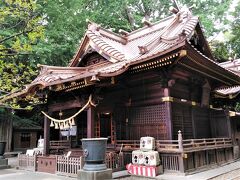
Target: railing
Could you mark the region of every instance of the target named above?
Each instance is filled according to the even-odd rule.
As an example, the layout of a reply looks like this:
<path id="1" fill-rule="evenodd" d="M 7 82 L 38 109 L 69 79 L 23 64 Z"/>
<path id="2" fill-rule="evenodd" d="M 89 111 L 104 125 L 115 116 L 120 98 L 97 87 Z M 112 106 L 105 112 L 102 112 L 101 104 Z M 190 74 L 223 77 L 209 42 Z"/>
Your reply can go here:
<path id="1" fill-rule="evenodd" d="M 119 153 L 119 154 L 111 152 L 109 153 L 107 153 L 105 158 L 105 162 L 108 169 L 109 168 L 113 169 L 113 171 L 118 171 L 123 170 L 125 166 L 124 165 L 123 153 Z"/>
<path id="2" fill-rule="evenodd" d="M 206 149 L 215 149 L 220 148 L 231 147 L 232 145 L 232 140 L 229 138 L 215 138 L 195 139 L 191 139 L 183 140 L 182 137 L 180 130 L 178 136 L 178 140 L 156 140 L 156 146 L 158 151 L 161 152 L 183 152 L 200 151 Z M 117 150 L 130 151 L 134 150 L 139 149 L 140 140 L 117 140 L 116 143 L 116 148 Z"/>
<path id="3" fill-rule="evenodd" d="M 116 146 L 116 149 L 121 151 L 122 150 L 126 151 L 128 150 L 133 151 L 131 150 L 139 149 L 140 147 L 140 140 L 117 140 L 116 143 L 115 148 Z"/>
<path id="4" fill-rule="evenodd" d="M 182 137 L 181 131 L 179 131 L 178 136 L 178 140 L 156 140 L 156 148 L 160 154 L 161 162 L 163 166 L 164 172 L 188 173 L 189 172 L 196 171 L 203 168 L 208 167 L 212 165 L 220 165 L 228 162 L 234 160 L 234 154 L 232 140 L 229 138 L 215 138 L 195 139 L 191 139 L 183 140 Z M 128 152 L 128 153 L 139 148 L 139 141 L 133 140 L 125 140 L 121 141 L 117 140 L 116 143 L 117 150 L 121 149 L 124 153 Z M 123 158 L 129 160 L 129 156 Z"/>
<path id="5" fill-rule="evenodd" d="M 54 172 L 59 175 L 61 175 L 73 177 L 77 177 L 77 171 L 83 168 L 84 162 L 82 157 L 70 157 L 57 155 L 55 156 L 39 156 L 33 155 L 35 156 L 30 156 L 23 154 L 19 154 L 18 158 L 19 166 L 20 169 L 35 171 L 38 170 L 42 172 L 54 173 Z M 119 154 L 112 152 L 108 153 L 106 153 L 105 161 L 107 168 L 111 168 L 114 172 L 122 170 L 125 168 L 124 162 L 124 158 L 123 153 L 119 153 Z M 37 169 L 37 160 L 38 158 L 39 167 L 39 168 L 41 169 Z M 44 166 L 42 165 L 49 165 L 46 167 L 41 167 L 39 166 Z M 50 161 L 47 160 L 49 159 Z M 51 163 L 49 162 L 52 161 Z"/>
<path id="6" fill-rule="evenodd" d="M 56 156 L 57 165 L 56 170 L 56 174 L 73 177 L 77 177 L 77 171 L 81 169 L 83 169 L 82 168 L 84 164 L 83 158 L 81 157 L 78 158 L 74 157 Z M 112 171 L 118 171 L 124 169 L 123 154 L 121 153 L 119 154 L 111 152 L 110 153 L 106 153 L 105 161 L 107 168 L 110 168 L 114 170 Z"/>
<path id="7" fill-rule="evenodd" d="M 229 138 L 209 138 L 205 139 L 195 139 L 183 140 L 182 142 L 183 146 L 183 150 L 186 151 L 195 151 L 201 149 L 214 149 L 228 147 L 232 146 L 232 140 Z"/>
<path id="8" fill-rule="evenodd" d="M 36 163 L 37 165 L 36 161 L 37 163 L 36 159 L 36 155 L 32 156 L 30 156 L 23 154 L 18 154 L 18 165 L 19 169 L 22 169 L 32 171 L 36 171 L 36 166 L 37 168 Z"/>
<path id="9" fill-rule="evenodd" d="M 165 171 L 176 172 L 180 171 L 179 162 L 179 156 L 180 158 L 179 154 L 161 154 L 161 162 L 163 166 Z"/>
<path id="10" fill-rule="evenodd" d="M 77 177 L 77 172 L 78 170 L 82 169 L 84 162 L 82 157 L 78 158 L 74 157 L 56 156 L 57 165 L 56 170 L 56 174 L 67 176 L 73 177 Z"/>
<path id="11" fill-rule="evenodd" d="M 157 140 L 156 143 L 156 147 L 159 152 L 179 152 L 180 147 L 179 142 L 178 140 Z"/>

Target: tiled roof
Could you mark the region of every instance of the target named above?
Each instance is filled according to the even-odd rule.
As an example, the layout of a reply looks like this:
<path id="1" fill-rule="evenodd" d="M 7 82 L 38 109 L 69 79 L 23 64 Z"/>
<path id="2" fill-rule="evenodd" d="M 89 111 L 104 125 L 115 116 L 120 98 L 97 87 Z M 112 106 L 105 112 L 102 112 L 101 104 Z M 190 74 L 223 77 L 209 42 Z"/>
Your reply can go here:
<path id="1" fill-rule="evenodd" d="M 89 45 L 97 52 L 107 59 L 110 63 L 102 67 L 97 68 L 92 71 L 94 73 L 100 74 L 104 76 L 108 76 L 110 72 L 111 73 L 122 71 L 128 67 L 133 63 L 137 63 L 141 61 L 150 59 L 156 56 L 163 54 L 165 51 L 175 47 L 180 43 L 190 38 L 198 22 L 198 18 L 192 15 L 192 13 L 186 8 L 182 8 L 178 14 L 171 16 L 156 23 L 137 30 L 123 36 L 109 31 L 104 29 L 100 27 L 94 23 L 90 23 L 86 34 L 85 39 L 87 37 L 89 41 Z M 82 57 L 77 56 L 81 50 L 87 50 L 80 47 L 73 60 L 71 61 L 70 66 L 76 66 L 79 61 L 81 61 Z"/>
<path id="2" fill-rule="evenodd" d="M 21 130 L 19 129 L 24 130 L 22 129 L 29 130 L 42 130 L 43 128 L 36 122 L 30 119 L 26 119 L 18 118 L 17 119 L 13 119 L 13 126 L 15 130 Z"/>
<path id="3" fill-rule="evenodd" d="M 240 59 L 236 59 L 234 60 L 227 61 L 225 62 L 219 63 L 220 66 L 233 72 L 239 75 L 240 75 Z"/>
<path id="4" fill-rule="evenodd" d="M 160 21 L 127 34 L 125 36 L 114 33 L 100 27 L 94 23 L 90 23 L 87 31 L 78 50 L 70 64 L 70 67 L 60 67 L 42 66 L 42 70 L 40 74 L 27 88 L 29 88 L 34 85 L 39 85 L 44 87 L 60 83 L 58 82 L 70 81 L 76 78 L 81 78 L 98 74 L 101 76 L 111 76 L 112 73 L 119 74 L 127 70 L 130 65 L 135 64 L 141 61 L 147 60 L 164 53 L 165 51 L 175 47 L 179 44 L 190 38 L 198 22 L 198 18 L 192 15 L 192 13 L 187 9 L 183 8 L 176 14 Z M 87 48 L 86 46 L 89 46 L 109 61 L 102 66 L 94 67 L 71 67 L 73 66 L 77 66 L 76 62 L 78 63 L 82 59 Z"/>
<path id="5" fill-rule="evenodd" d="M 240 92 L 240 86 L 238 85 L 234 86 L 231 86 L 215 89 L 215 92 L 220 95 L 224 97 L 228 96 L 232 98 L 237 96 Z M 240 59 L 234 59 L 236 60 L 232 60 L 224 62 L 217 64 L 229 71 L 231 71 L 231 72 L 240 76 Z"/>
<path id="6" fill-rule="evenodd" d="M 121 61 L 125 60 L 125 55 L 115 48 L 114 47 L 111 43 L 105 41 L 105 39 L 101 36 L 100 36 L 92 31 L 90 30 L 88 30 L 87 33 L 87 35 L 91 40 L 94 44 L 95 45 L 99 48 L 99 51 L 103 51 L 105 53 L 110 57 L 113 59 L 115 59 L 114 61 L 110 61 L 113 62 Z"/>
<path id="7" fill-rule="evenodd" d="M 31 83 L 31 87 L 33 85 L 38 85 L 38 84 L 44 87 L 47 86 L 48 86 L 57 81 L 62 81 L 73 78 L 82 74 L 86 71 L 86 68 L 80 67 L 69 68 L 65 67 L 58 67 L 41 65 L 41 70 L 39 76 Z"/>
<path id="8" fill-rule="evenodd" d="M 178 14 L 165 19 L 152 25 L 122 36 L 106 30 L 100 27 L 94 23 L 90 23 L 86 34 L 90 42 L 90 46 L 94 49 L 100 54 L 105 55 L 109 61 L 113 63 L 117 63 L 123 61 L 127 64 L 149 58 L 157 54 L 159 54 L 175 46 L 181 42 L 191 37 L 196 26 L 198 22 L 198 18 L 192 15 L 188 9 L 184 9 L 178 13 Z M 75 57 L 69 66 L 76 65 L 74 62 L 78 62 L 81 58 L 76 56 Z M 118 66 L 125 63 L 120 63 L 116 66 Z M 118 70 L 118 68 L 115 69 Z"/>
<path id="9" fill-rule="evenodd" d="M 197 25 L 199 22 L 198 17 L 192 15 L 188 8 L 181 8 L 178 13 L 171 16 L 160 21 L 129 33 L 122 35 L 111 32 L 94 23 L 89 23 L 88 29 L 82 40 L 79 48 L 70 63 L 68 67 L 62 67 L 42 66 L 42 70 L 37 78 L 19 94 L 21 95 L 27 92 L 32 88 L 38 86 L 42 88 L 53 85 L 77 80 L 96 75 L 104 77 L 109 76 L 115 76 L 124 72 L 131 66 L 165 54 L 171 50 L 172 51 L 180 47 L 191 38 Z M 78 65 L 84 57 L 89 47 L 102 56 L 107 60 L 105 63 L 95 66 L 85 67 L 77 67 Z"/>
<path id="10" fill-rule="evenodd" d="M 231 97 L 236 97 L 240 92 L 240 86 L 230 86 L 232 87 L 227 87 L 216 89 L 215 92 L 223 96 L 226 96 L 231 95 Z"/>

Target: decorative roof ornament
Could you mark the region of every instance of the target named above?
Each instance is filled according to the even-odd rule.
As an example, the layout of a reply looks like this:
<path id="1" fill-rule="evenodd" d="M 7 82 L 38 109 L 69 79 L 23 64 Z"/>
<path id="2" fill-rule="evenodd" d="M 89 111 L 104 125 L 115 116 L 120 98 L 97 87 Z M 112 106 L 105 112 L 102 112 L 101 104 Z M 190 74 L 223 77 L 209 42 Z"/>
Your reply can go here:
<path id="1" fill-rule="evenodd" d="M 152 26 L 152 23 L 144 18 L 143 17 L 142 22 L 143 24 L 149 27 Z"/>
<path id="2" fill-rule="evenodd" d="M 148 50 L 146 46 L 138 46 L 139 50 L 140 50 L 140 54 L 144 54 L 148 52 Z"/>
<path id="3" fill-rule="evenodd" d="M 169 8 L 169 11 L 175 14 L 176 14 L 180 11 L 172 6 Z"/>
<path id="4" fill-rule="evenodd" d="M 95 75 L 92 76 L 90 81 L 93 82 L 95 82 L 100 81 L 98 77 Z"/>
<path id="5" fill-rule="evenodd" d="M 130 33 L 124 30 L 120 29 L 119 29 L 119 33 L 124 36 L 126 36 Z"/>
<path id="6" fill-rule="evenodd" d="M 86 22 L 88 23 L 88 30 L 93 31 L 91 32 L 95 32 L 99 31 L 100 27 L 101 26 L 97 24 L 87 19 L 86 18 Z"/>
<path id="7" fill-rule="evenodd" d="M 175 5 L 177 9 L 175 9 L 179 11 L 181 9 L 177 1 L 178 0 L 171 0 L 174 5 Z"/>
<path id="8" fill-rule="evenodd" d="M 179 21 L 185 23 L 188 19 L 192 17 L 192 13 L 188 7 L 187 6 L 183 6 L 180 10 Z"/>
<path id="9" fill-rule="evenodd" d="M 179 4 L 177 0 L 172 0 L 172 4 L 173 3 L 175 7 L 173 7 L 173 6 L 169 8 L 170 11 L 175 14 L 179 17 L 179 22 L 185 21 L 184 22 L 187 20 L 184 21 L 184 19 L 187 19 L 192 16 L 192 14 L 191 10 L 193 6 L 192 6 L 189 8 L 185 5 L 181 7 L 180 8 Z"/>

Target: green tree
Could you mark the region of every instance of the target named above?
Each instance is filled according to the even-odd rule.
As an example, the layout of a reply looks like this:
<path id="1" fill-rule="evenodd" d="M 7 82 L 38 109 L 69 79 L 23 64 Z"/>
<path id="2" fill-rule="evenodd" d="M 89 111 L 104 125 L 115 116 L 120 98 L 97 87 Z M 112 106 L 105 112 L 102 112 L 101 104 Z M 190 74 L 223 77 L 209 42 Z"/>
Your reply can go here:
<path id="1" fill-rule="evenodd" d="M 30 0 L 26 1 L 20 0 L 5 0 L 0 2 L 0 30 L 1 28 L 0 35 L 0 58 L 5 60 L 10 58 L 8 57 L 23 55 L 30 53 L 32 49 L 32 46 L 36 44 L 40 38 L 43 38 L 44 26 L 42 25 L 43 21 L 41 14 L 38 11 L 38 5 L 36 1 Z"/>
<path id="2" fill-rule="evenodd" d="M 44 37 L 44 20 L 42 14 L 39 10 L 41 8 L 37 1 L 30 0 L 26 1 L 22 0 L 5 0 L 0 2 L 0 63 L 0 92 L 13 92 L 23 87 L 23 85 L 28 84 L 35 77 L 36 73 L 35 68 L 32 67 L 29 57 L 32 52 L 33 47 Z"/>
<path id="3" fill-rule="evenodd" d="M 111 30 L 117 33 L 119 29 L 123 29 L 127 31 L 131 31 L 143 26 L 142 21 L 143 18 L 152 22 L 157 21 L 171 14 L 169 11 L 169 7 L 174 5 L 170 0 L 141 0 L 137 1 L 133 0 L 124 0 L 120 1 L 112 0 L 74 0 L 68 1 L 56 0 L 52 0 L 47 2 L 41 2 L 43 12 L 46 16 L 47 25 L 45 35 L 45 40 L 40 42 L 38 45 L 33 48 L 33 53 L 30 57 L 32 62 L 52 65 L 67 65 L 69 61 L 73 56 L 85 31 L 87 26 L 86 19 L 88 19 L 99 24 L 103 27 Z M 194 14 L 200 17 L 203 26 L 206 30 L 206 36 L 208 37 L 222 30 L 224 28 L 218 29 L 215 28 L 215 23 L 222 24 L 227 24 L 226 16 L 226 12 L 232 0 L 221 1 L 221 3 L 217 0 L 182 0 L 180 6 L 185 4 L 189 7 L 194 5 L 193 10 Z"/>
<path id="4" fill-rule="evenodd" d="M 228 48 L 230 52 L 231 50 L 233 54 L 233 57 L 238 57 L 239 59 L 240 55 L 240 1 L 237 6 L 235 11 L 232 14 L 234 18 L 234 21 L 232 22 L 230 28 L 231 26 L 230 32 L 232 36 L 229 39 L 229 41 L 230 47 Z"/>

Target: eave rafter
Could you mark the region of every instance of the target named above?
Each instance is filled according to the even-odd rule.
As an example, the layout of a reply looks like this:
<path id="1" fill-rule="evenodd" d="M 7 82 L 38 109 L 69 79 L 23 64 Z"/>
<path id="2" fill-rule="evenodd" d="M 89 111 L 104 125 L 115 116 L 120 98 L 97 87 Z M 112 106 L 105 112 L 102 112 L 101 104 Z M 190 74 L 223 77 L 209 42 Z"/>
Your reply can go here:
<path id="1" fill-rule="evenodd" d="M 226 85 L 233 85 L 240 84 L 240 76 L 239 76 L 224 68 L 223 68 L 220 66 L 214 61 L 210 59 L 191 45 L 188 43 L 186 43 L 187 55 L 188 61 L 178 61 L 180 62 L 178 63 L 187 68 L 200 73 L 225 84 Z M 192 62 L 192 66 L 191 64 Z"/>

